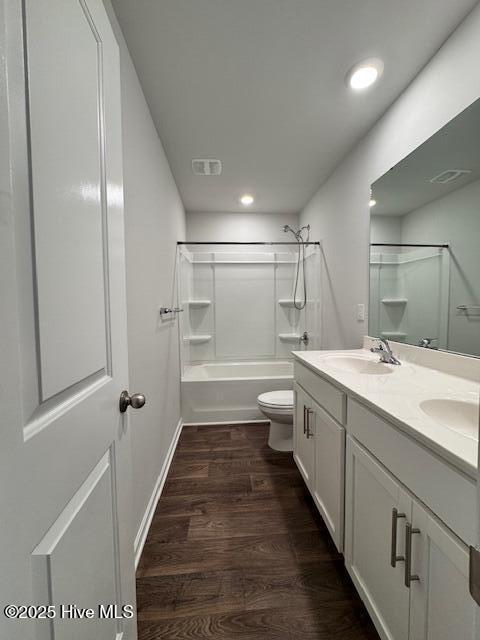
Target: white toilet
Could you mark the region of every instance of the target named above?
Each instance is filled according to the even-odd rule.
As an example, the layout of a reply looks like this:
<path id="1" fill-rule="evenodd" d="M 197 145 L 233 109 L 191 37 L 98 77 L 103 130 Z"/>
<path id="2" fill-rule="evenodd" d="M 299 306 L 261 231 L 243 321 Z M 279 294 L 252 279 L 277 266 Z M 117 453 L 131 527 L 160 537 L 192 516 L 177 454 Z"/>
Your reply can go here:
<path id="1" fill-rule="evenodd" d="M 280 451 L 293 451 L 293 421 L 294 399 L 293 390 L 279 390 L 260 394 L 257 399 L 258 406 L 260 410 L 271 422 L 270 426 L 268 444 L 272 449 Z"/>

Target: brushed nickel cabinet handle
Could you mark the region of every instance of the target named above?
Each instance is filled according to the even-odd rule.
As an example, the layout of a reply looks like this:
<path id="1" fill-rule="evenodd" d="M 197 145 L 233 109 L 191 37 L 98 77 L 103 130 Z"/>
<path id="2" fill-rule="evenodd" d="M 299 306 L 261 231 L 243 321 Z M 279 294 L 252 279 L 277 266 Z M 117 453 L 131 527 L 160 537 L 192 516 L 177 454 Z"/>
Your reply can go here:
<path id="1" fill-rule="evenodd" d="M 412 550 L 412 535 L 421 533 L 420 529 L 416 528 L 413 528 L 411 524 L 407 522 L 406 525 L 406 532 L 405 565 L 405 586 L 409 589 L 412 581 L 419 581 L 420 577 L 416 574 L 412 575 L 411 572 Z"/>
<path id="2" fill-rule="evenodd" d="M 307 420 L 306 415 L 307 409 L 306 405 L 304 405 L 303 410 L 303 432 L 305 436 L 307 430 L 306 421 Z"/>
<path id="3" fill-rule="evenodd" d="M 313 412 L 314 411 L 310 408 L 307 408 L 307 428 L 306 432 L 307 438 L 308 439 L 314 435 L 313 432 L 310 431 L 310 416 Z"/>
<path id="4" fill-rule="evenodd" d="M 405 556 L 397 555 L 397 535 L 398 519 L 402 518 L 406 518 L 406 514 L 402 513 L 398 513 L 398 509 L 394 508 L 392 510 L 392 519 L 391 542 L 391 565 L 394 569 L 396 567 L 396 563 L 400 561 L 405 561 Z"/>

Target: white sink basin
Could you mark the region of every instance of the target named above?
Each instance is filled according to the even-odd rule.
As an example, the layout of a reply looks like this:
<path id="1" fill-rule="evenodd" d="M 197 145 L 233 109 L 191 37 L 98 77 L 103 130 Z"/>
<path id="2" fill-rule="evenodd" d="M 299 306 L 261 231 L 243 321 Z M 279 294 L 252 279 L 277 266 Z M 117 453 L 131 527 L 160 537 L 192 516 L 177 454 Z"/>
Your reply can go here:
<path id="1" fill-rule="evenodd" d="M 386 364 L 359 356 L 333 356 L 333 355 L 325 358 L 329 365 L 340 371 L 351 373 L 374 375 L 384 375 L 392 373 L 392 367 Z"/>
<path id="2" fill-rule="evenodd" d="M 436 421 L 454 431 L 471 438 L 478 440 L 479 426 L 479 405 L 475 402 L 447 399 L 430 399 L 421 402 L 419 406 L 424 413 Z"/>

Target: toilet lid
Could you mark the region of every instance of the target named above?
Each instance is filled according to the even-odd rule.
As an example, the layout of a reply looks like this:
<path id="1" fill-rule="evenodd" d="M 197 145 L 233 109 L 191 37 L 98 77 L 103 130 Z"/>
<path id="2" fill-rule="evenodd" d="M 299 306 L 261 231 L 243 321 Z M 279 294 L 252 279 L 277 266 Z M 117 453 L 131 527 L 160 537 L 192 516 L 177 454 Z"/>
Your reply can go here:
<path id="1" fill-rule="evenodd" d="M 258 402 L 264 405 L 275 407 L 293 407 L 294 401 L 293 390 L 281 390 L 277 391 L 274 391 L 261 394 L 258 397 Z"/>

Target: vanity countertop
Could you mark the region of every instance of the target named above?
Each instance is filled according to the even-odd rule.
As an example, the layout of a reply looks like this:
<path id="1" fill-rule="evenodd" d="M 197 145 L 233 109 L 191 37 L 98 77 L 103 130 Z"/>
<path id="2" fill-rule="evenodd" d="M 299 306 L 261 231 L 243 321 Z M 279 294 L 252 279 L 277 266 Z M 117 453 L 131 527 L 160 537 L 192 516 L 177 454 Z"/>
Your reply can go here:
<path id="1" fill-rule="evenodd" d="M 401 366 L 382 364 L 385 374 L 354 371 L 348 371 L 337 365 L 349 358 L 366 362 L 366 368 L 371 370 L 375 363 L 379 363 L 379 356 L 371 353 L 368 348 L 338 351 L 308 351 L 292 352 L 296 359 L 383 417 L 403 431 L 471 477 L 476 479 L 478 441 L 475 437 L 458 432 L 426 414 L 420 407 L 421 402 L 438 399 L 465 402 L 478 406 L 480 377 L 476 378 L 476 368 L 480 364 L 460 356 L 460 367 L 450 354 L 421 354 L 423 350 L 395 344 L 393 350 L 402 362 Z M 439 368 L 432 368 L 432 363 L 437 359 L 440 364 Z M 365 345 L 369 346 L 368 338 Z"/>

